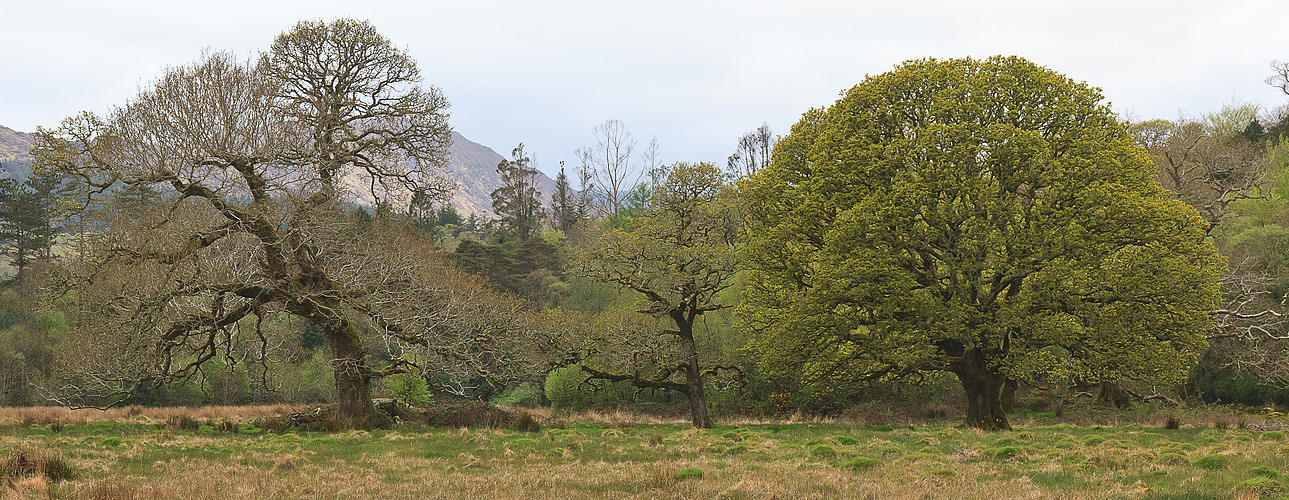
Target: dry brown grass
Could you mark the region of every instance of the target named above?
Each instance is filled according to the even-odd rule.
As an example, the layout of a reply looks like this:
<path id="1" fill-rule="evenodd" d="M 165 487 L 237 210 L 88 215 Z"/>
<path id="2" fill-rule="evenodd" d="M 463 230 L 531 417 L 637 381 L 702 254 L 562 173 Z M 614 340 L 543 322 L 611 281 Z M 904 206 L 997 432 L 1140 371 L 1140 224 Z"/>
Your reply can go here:
<path id="1" fill-rule="evenodd" d="M 165 421 L 173 417 L 180 418 L 185 417 L 204 420 L 218 419 L 241 423 L 245 423 L 252 419 L 267 416 L 281 416 L 300 409 L 298 406 L 286 405 L 236 406 L 172 407 L 145 407 L 135 405 L 104 410 L 92 409 L 71 409 L 63 407 L 0 407 L 0 426 L 15 425 L 48 425 L 54 423 L 77 425 L 93 422 L 113 422 L 136 421 L 152 422 Z"/>
<path id="2" fill-rule="evenodd" d="M 988 468 L 967 466 L 957 478 L 940 478 L 915 468 L 883 470 L 867 474 L 797 462 L 776 463 L 759 468 L 739 460 L 730 461 L 729 467 L 717 469 L 706 459 L 651 463 L 573 462 L 551 466 L 525 463 L 522 457 L 506 468 L 487 464 L 446 465 L 442 460 L 388 456 L 367 458 L 360 468 L 333 461 L 299 462 L 267 468 L 194 460 L 160 465 L 166 473 L 142 483 L 137 478 L 119 477 L 70 483 L 59 490 L 62 494 L 76 498 L 132 499 L 139 498 L 455 498 L 522 499 L 658 498 L 667 499 L 717 498 L 872 499 L 983 498 L 1033 499 L 1046 498 L 1080 499 L 1135 496 L 1130 485 L 1115 491 L 1091 493 L 1063 492 L 1040 488 L 1026 477 L 1005 481 L 978 482 L 970 478 L 990 475 Z M 8 498 L 45 498 L 49 491 L 43 483 L 9 491 Z M 706 472 L 701 480 L 677 481 L 675 470 L 694 466 Z M 401 481 L 391 484 L 383 479 L 385 473 L 399 474 Z"/>

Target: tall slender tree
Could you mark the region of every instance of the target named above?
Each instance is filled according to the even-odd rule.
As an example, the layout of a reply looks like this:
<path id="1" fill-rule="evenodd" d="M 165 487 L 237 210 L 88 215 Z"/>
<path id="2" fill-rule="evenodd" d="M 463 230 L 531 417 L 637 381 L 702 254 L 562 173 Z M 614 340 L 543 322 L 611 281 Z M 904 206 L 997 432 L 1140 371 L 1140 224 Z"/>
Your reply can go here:
<path id="1" fill-rule="evenodd" d="M 512 238 L 518 241 L 524 241 L 535 235 L 540 229 L 544 213 L 540 202 L 541 194 L 536 185 L 538 172 L 532 165 L 532 160 L 524 150 L 524 145 L 521 143 L 511 151 L 512 159 L 499 162 L 496 169 L 502 180 L 502 186 L 491 192 L 493 211 L 500 217 L 499 222 L 503 236 Z"/>
<path id="2" fill-rule="evenodd" d="M 551 198 L 551 222 L 553 227 L 567 234 L 572 230 L 581 217 L 581 212 L 576 194 L 569 184 L 568 178 L 561 162 L 561 168 L 555 183 L 555 190 Z"/>

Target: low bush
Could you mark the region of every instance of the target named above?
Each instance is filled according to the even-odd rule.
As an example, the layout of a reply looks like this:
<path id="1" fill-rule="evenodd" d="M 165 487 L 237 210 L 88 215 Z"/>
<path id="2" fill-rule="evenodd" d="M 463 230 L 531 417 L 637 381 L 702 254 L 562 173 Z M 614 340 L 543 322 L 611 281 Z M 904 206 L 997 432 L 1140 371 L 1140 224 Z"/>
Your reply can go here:
<path id="1" fill-rule="evenodd" d="M 540 430 L 541 425 L 531 412 L 527 411 L 520 411 L 510 426 L 511 429 L 522 432 L 536 432 Z"/>
<path id="2" fill-rule="evenodd" d="M 505 428 L 512 426 L 517 419 L 515 415 L 503 409 L 480 401 L 465 400 L 453 402 L 444 402 L 427 409 L 425 421 L 427 425 L 436 427 Z"/>
<path id="3" fill-rule="evenodd" d="M 61 456 L 49 451 L 34 454 L 18 449 L 10 452 L 8 456 L 0 464 L 0 477 L 7 479 L 20 479 L 38 476 L 42 476 L 50 482 L 58 482 L 73 479 L 75 475 L 75 468 Z"/>

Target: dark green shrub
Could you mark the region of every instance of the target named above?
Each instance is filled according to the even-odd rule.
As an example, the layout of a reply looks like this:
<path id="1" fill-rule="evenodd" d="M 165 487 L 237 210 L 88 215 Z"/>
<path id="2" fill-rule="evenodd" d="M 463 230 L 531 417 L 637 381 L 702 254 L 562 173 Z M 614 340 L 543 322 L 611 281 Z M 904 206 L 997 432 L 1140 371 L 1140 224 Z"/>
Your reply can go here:
<path id="1" fill-rule="evenodd" d="M 1166 421 L 1165 425 L 1165 429 L 1171 430 L 1175 430 L 1180 429 L 1181 422 L 1179 418 L 1175 416 L 1169 416 Z"/>

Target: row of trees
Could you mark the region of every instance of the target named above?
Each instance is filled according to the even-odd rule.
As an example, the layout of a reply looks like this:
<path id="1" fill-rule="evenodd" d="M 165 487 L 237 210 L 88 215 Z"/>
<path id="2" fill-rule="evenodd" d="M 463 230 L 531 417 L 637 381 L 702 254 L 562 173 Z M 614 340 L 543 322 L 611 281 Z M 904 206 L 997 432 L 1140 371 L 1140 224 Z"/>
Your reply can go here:
<path id="1" fill-rule="evenodd" d="M 1258 346 L 1233 362 L 1270 370 L 1283 360 L 1283 251 L 1285 160 L 1277 135 L 1235 108 L 1198 121 L 1123 123 L 1109 110 L 1096 90 L 1019 58 L 914 60 L 853 87 L 833 106 L 809 111 L 780 141 L 765 125 L 742 136 L 726 165 L 660 161 L 655 140 L 636 161 L 635 143 L 621 122 L 609 121 L 594 130 L 596 145 L 579 151 L 578 192 L 561 169 L 546 213 L 530 156 L 521 144 L 497 167 L 504 185 L 492 193 L 497 221 L 462 232 L 425 232 L 426 227 L 466 224 L 445 204 L 441 170 L 448 140 L 447 101 L 436 88 L 423 86 L 415 63 L 364 21 L 301 22 L 252 62 L 217 52 L 167 74 L 105 117 L 84 113 L 37 134 L 35 169 L 49 176 L 0 186 L 5 225 L 25 220 L 18 206 L 79 207 L 74 242 L 44 277 L 47 307 L 61 310 L 67 326 L 55 352 L 62 370 L 41 376 L 49 396 L 70 405 L 108 406 L 215 373 L 240 373 L 262 388 L 282 384 L 272 374 L 309 339 L 324 346 L 342 415 L 357 425 L 373 421 L 372 381 L 394 375 L 419 377 L 443 391 L 469 396 L 571 372 L 579 389 L 615 385 L 681 395 L 696 427 L 712 426 L 709 398 L 748 386 L 859 388 L 889 381 L 951 373 L 962 386 L 968 426 L 1006 429 L 1009 397 L 1021 385 L 1180 383 L 1210 342 Z M 47 223 L 23 249 L 32 258 L 49 257 L 56 231 Z M 379 203 L 374 213 L 353 209 L 346 201 L 359 190 Z"/>

